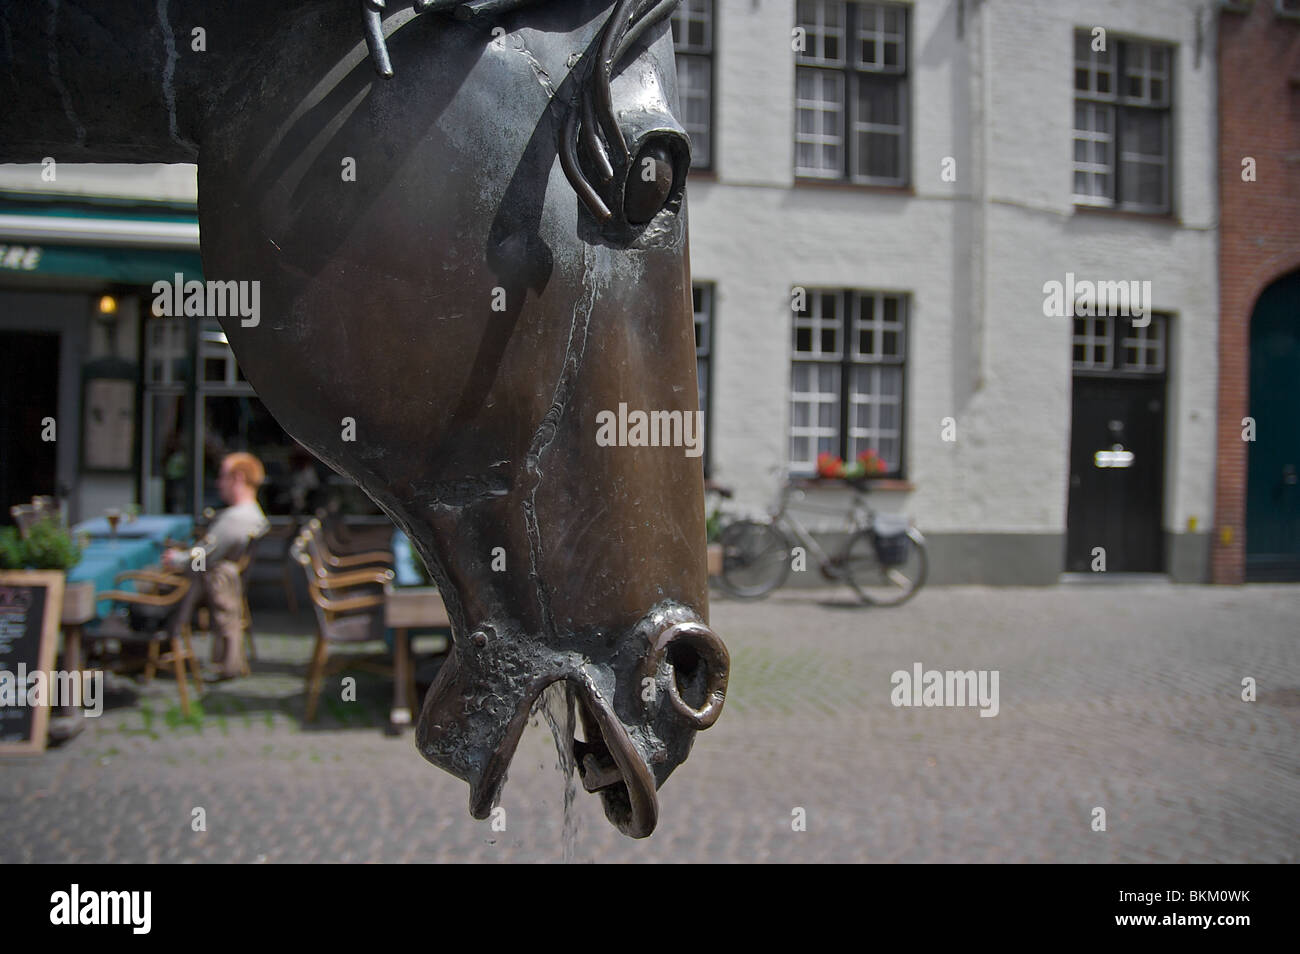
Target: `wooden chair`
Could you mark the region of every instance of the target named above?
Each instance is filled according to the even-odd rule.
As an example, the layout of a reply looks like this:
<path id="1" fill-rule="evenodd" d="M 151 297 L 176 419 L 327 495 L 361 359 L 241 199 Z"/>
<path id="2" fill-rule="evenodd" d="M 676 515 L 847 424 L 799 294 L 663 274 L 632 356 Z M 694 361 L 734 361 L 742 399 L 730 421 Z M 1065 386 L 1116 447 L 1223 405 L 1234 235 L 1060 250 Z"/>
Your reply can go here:
<path id="1" fill-rule="evenodd" d="M 291 613 L 297 613 L 298 607 L 294 584 L 295 564 L 289 552 L 298 531 L 297 525 L 291 520 L 288 524 L 273 522 L 267 533 L 254 541 L 250 551 L 250 562 L 247 574 L 244 578 L 246 593 L 253 584 L 278 583 L 283 589 L 286 605 Z"/>
<path id="2" fill-rule="evenodd" d="M 394 564 L 394 556 L 390 550 L 373 550 L 341 554 L 333 550 L 328 541 L 328 536 L 319 518 L 313 518 L 304 527 L 302 533 L 310 535 L 308 551 L 313 563 L 319 571 L 332 572 L 342 572 L 364 568 L 391 568 Z"/>
<path id="3" fill-rule="evenodd" d="M 185 668 L 188 661 L 200 697 L 203 690 L 198 660 L 191 646 L 189 621 L 201 590 L 193 576 L 148 570 L 137 570 L 117 574 L 116 584 L 129 579 L 154 592 L 105 591 L 97 595 L 97 600 L 109 600 L 126 605 L 128 613 L 113 612 L 98 623 L 85 627 L 82 639 L 93 641 L 116 640 L 124 644 L 148 643 L 148 655 L 145 667 L 145 680 L 150 682 L 159 666 L 171 664 L 177 681 L 181 710 L 185 718 L 191 714 Z"/>
<path id="4" fill-rule="evenodd" d="M 305 721 L 315 721 L 322 680 L 329 674 L 351 666 L 387 673 L 391 673 L 391 666 L 371 664 L 361 660 L 345 660 L 342 665 L 331 666 L 327 663 L 331 643 L 356 644 L 384 640 L 384 587 L 395 578 L 392 570 L 374 568 L 337 572 L 317 568 L 310 553 L 312 533 L 305 530 L 294 543 L 290 553 L 303 569 L 318 625 L 317 639 L 307 674 Z"/>
<path id="5" fill-rule="evenodd" d="M 323 507 L 316 510 L 315 518 L 321 525 L 323 532 L 322 542 L 333 553 L 340 556 L 351 555 L 367 551 L 383 550 L 389 548 L 393 530 L 392 524 L 382 526 L 370 525 L 363 527 L 349 526 L 346 519 L 337 509 Z"/>

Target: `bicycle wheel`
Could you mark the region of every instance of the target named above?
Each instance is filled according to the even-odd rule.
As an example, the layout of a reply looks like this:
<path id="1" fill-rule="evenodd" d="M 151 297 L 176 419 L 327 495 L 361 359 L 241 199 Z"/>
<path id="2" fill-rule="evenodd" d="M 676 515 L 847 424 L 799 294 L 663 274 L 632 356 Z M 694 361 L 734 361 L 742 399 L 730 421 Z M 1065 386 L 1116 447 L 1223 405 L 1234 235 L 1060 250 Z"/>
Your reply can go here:
<path id="1" fill-rule="evenodd" d="M 874 531 L 862 530 L 851 539 L 841 566 L 844 577 L 865 604 L 896 607 L 908 599 L 923 585 L 928 568 L 928 561 L 922 536 L 914 529 L 907 532 L 905 540 L 905 556 L 901 563 L 884 566 L 878 557 Z"/>
<path id="2" fill-rule="evenodd" d="M 770 524 L 743 520 L 731 524 L 722 531 L 720 538 L 724 553 L 724 562 L 720 582 L 727 591 L 740 598 L 756 598 L 764 596 L 784 583 L 790 571 L 790 547 L 784 536 Z"/>

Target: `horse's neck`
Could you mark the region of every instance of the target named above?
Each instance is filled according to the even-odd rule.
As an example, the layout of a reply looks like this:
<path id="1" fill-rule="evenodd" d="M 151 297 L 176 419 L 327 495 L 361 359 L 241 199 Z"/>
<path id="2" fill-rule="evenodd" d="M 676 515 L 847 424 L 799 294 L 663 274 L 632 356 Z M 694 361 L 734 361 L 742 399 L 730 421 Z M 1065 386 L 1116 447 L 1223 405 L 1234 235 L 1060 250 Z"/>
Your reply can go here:
<path id="1" fill-rule="evenodd" d="M 47 156 L 70 162 L 196 162 L 204 117 L 210 107 L 243 79 L 261 46 L 303 8 L 338 0 L 304 0 L 219 4 L 201 0 L 50 0 L 0 5 L 0 162 L 38 162 Z"/>

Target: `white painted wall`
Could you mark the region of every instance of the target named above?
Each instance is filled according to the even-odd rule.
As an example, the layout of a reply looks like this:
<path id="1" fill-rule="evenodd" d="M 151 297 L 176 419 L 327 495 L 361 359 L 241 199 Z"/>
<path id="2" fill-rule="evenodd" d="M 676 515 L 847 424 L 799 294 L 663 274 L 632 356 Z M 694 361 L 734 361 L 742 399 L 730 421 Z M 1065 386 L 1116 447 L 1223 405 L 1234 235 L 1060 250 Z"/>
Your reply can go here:
<path id="1" fill-rule="evenodd" d="M 197 184 L 196 167 L 192 164 L 90 164 L 56 163 L 53 169 L 53 181 L 44 178 L 42 164 L 0 164 L 0 189 L 74 196 L 105 196 L 193 203 L 197 201 Z"/>
<path id="2" fill-rule="evenodd" d="M 1043 283 L 1073 271 L 1081 278 L 1151 280 L 1156 309 L 1175 312 L 1168 410 L 1166 529 L 1183 530 L 1192 516 L 1204 530 L 1212 516 L 1217 275 L 1213 18 L 1207 18 L 1199 68 L 1195 58 L 1197 0 L 968 0 L 964 36 L 957 38 L 956 0 L 915 0 L 911 23 L 912 195 L 793 183 L 793 2 L 718 0 L 714 179 L 694 178 L 688 187 L 693 278 L 717 283 L 712 409 L 712 474 L 737 489 L 742 505 L 761 509 L 775 494 L 787 455 L 790 332 L 789 289 L 796 285 L 906 290 L 912 297 L 906 416 L 907 474 L 917 489 L 896 494 L 890 504 L 913 512 L 924 529 L 937 532 L 1064 532 L 1070 431 L 1070 322 L 1043 317 Z M 1176 43 L 1174 220 L 1171 224 L 1103 214 L 1075 214 L 1072 201 L 1073 29 L 1097 25 L 1112 33 Z M 939 180 L 944 156 L 958 159 L 958 182 Z M 958 442 L 940 441 L 940 420 L 957 418 Z"/>

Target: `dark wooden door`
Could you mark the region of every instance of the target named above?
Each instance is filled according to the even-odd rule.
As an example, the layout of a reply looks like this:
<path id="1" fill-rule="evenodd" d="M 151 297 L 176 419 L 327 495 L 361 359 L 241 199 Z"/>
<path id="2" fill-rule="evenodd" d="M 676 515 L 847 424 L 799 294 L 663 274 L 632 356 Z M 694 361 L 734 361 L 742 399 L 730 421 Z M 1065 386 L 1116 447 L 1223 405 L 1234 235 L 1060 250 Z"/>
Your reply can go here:
<path id="1" fill-rule="evenodd" d="M 1246 530 L 1247 578 L 1251 580 L 1300 581 L 1300 425 L 1296 424 L 1300 411 L 1300 271 L 1272 284 L 1261 296 L 1252 315 L 1250 355 L 1250 415 L 1255 423 L 1254 440 L 1248 444 L 1247 511 Z"/>
<path id="2" fill-rule="evenodd" d="M 57 421 L 60 337 L 56 333 L 0 332 L 0 511 L 0 523 L 13 523 L 8 510 L 11 505 L 30 502 L 32 495 L 55 495 L 57 478 L 56 441 L 42 441 L 42 420 L 47 417 L 55 418 L 57 427 L 62 428 L 65 422 Z M 75 440 L 77 436 L 58 429 L 54 434 L 58 439 Z"/>
<path id="3" fill-rule="evenodd" d="M 1105 549 L 1105 569 L 1109 572 L 1162 572 L 1164 563 L 1162 522 L 1164 473 L 1165 377 L 1074 375 L 1067 528 L 1067 569 L 1072 572 L 1092 572 L 1096 547 Z"/>

